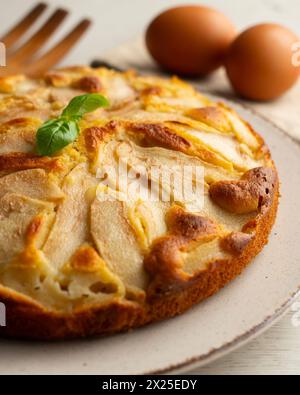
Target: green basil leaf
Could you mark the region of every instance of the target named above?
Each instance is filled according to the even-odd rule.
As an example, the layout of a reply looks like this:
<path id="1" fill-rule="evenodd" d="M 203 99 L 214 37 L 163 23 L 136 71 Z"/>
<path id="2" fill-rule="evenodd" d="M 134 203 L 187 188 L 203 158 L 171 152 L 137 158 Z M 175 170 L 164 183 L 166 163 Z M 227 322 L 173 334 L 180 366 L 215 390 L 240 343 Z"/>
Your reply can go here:
<path id="1" fill-rule="evenodd" d="M 104 96 L 94 93 L 96 94 L 86 94 L 74 97 L 63 111 L 62 113 L 62 117 L 70 118 L 75 117 L 76 119 L 80 118 L 85 114 L 89 112 L 95 111 L 98 107 L 105 107 L 109 106 L 108 100 Z"/>
<path id="2" fill-rule="evenodd" d="M 79 127 L 77 122 L 73 120 L 66 121 L 62 117 L 57 119 L 51 120 L 46 122 L 38 129 L 36 137 L 37 149 L 38 154 L 42 156 L 49 156 L 60 150 L 74 141 L 75 141 L 78 136 L 79 132 Z"/>
<path id="3" fill-rule="evenodd" d="M 107 99 L 101 95 L 97 94 L 86 94 L 80 96 L 74 97 L 63 111 L 60 117 L 47 121 L 38 129 L 36 137 L 36 149 L 39 155 L 44 156 L 49 156 L 60 150 L 77 139 L 80 130 L 78 123 L 84 114 L 91 112 L 100 107 L 105 107 L 109 105 L 109 103 Z"/>

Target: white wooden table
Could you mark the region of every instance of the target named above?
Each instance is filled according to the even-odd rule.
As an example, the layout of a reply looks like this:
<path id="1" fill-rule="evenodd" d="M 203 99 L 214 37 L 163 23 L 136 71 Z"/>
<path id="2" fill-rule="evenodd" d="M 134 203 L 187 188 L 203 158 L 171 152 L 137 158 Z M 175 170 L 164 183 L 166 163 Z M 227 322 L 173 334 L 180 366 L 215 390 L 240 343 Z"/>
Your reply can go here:
<path id="1" fill-rule="evenodd" d="M 94 21 L 93 27 L 76 48 L 64 60 L 63 64 L 82 64 L 87 63 L 97 56 L 125 65 L 133 60 L 139 65 L 143 64 L 145 54 L 138 51 L 132 51 L 135 45 L 141 46 L 132 39 L 141 34 L 150 19 L 163 9 L 175 4 L 190 3 L 190 0 L 90 0 L 51 0 L 51 9 L 58 5 L 68 8 L 72 11 L 68 21 L 58 33 L 56 37 L 62 35 L 82 17 L 91 17 Z M 300 327 L 292 326 L 292 319 L 294 312 L 290 311 L 284 318 L 264 334 L 244 347 L 208 366 L 191 372 L 197 374 L 300 374 Z M 300 36 L 300 0 L 246 0 L 238 2 L 234 0 L 207 0 L 198 3 L 214 6 L 224 12 L 233 20 L 237 27 L 241 29 L 258 22 L 273 21 L 287 25 Z M 281 127 L 300 139 L 300 117 L 299 113 L 300 93 L 300 83 L 290 93 L 277 102 L 254 107 L 270 118 Z M 1 4 L 0 21 L 1 30 L 5 31 L 11 23 L 20 17 L 30 5 L 35 4 L 36 0 L 10 0 Z M 223 73 L 219 72 L 215 77 L 202 84 L 205 91 L 226 95 L 230 95 L 230 90 Z M 111 49 L 119 46 L 127 40 L 128 44 L 123 45 L 116 50 Z M 55 39 L 48 44 L 54 43 Z"/>

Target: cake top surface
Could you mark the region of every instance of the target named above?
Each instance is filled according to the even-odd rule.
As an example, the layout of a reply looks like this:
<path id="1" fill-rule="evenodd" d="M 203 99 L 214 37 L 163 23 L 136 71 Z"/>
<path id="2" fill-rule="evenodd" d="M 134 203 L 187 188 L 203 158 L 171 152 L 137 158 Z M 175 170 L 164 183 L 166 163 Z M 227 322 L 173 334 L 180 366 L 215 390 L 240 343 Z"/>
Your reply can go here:
<path id="1" fill-rule="evenodd" d="M 121 73 L 103 68 L 73 67 L 48 72 L 41 80 L 31 80 L 22 75 L 0 78 L 0 284 L 27 297 L 49 309 L 72 311 L 87 305 L 105 304 L 115 300 L 127 300 L 142 303 L 149 294 L 162 286 L 175 287 L 179 280 L 188 280 L 214 262 L 239 254 L 251 239 L 255 230 L 254 221 L 268 201 L 274 187 L 273 163 L 268 150 L 260 136 L 231 109 L 221 103 L 215 103 L 181 80 L 137 75 L 132 71 Z M 39 156 L 36 152 L 36 132 L 43 122 L 58 116 L 74 96 L 97 92 L 108 98 L 110 105 L 85 115 L 80 121 L 80 135 L 74 142 L 52 156 Z"/>

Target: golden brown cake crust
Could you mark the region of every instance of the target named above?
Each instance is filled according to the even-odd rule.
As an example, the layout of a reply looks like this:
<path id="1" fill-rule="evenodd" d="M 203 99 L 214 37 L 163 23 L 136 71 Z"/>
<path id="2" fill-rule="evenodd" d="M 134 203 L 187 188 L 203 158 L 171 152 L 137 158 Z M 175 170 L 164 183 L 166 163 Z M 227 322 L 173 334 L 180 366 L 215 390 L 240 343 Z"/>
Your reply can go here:
<path id="1" fill-rule="evenodd" d="M 95 158 L 117 133 L 128 133 L 133 140 L 139 142 L 142 152 L 137 147 L 137 157 L 143 153 L 151 155 L 153 148 L 177 151 L 177 160 L 184 160 L 189 155 L 202 161 L 211 171 L 206 177 L 208 188 L 207 198 L 213 207 L 229 215 L 246 217 L 241 227 L 229 230 L 216 215 L 211 216 L 207 212 L 193 213 L 176 203 L 167 209 L 165 216 L 165 231 L 154 237 L 146 248 L 142 243 L 143 270 L 147 279 L 143 288 L 127 285 L 121 274 L 108 267 L 103 245 L 95 229 L 92 233 L 93 241 L 89 237 L 83 238 L 79 246 L 60 271 L 60 285 L 62 289 L 69 286 L 71 275 L 91 276 L 101 274 L 100 286 L 106 288 L 111 280 L 117 288 L 115 297 L 87 303 L 73 303 L 70 308 L 53 307 L 0 282 L 0 301 L 6 304 L 7 327 L 0 327 L 0 335 L 11 337 L 51 340 L 58 340 L 100 335 L 125 331 L 180 314 L 199 302 L 215 293 L 240 274 L 265 245 L 276 217 L 279 197 L 279 183 L 277 171 L 262 138 L 223 104 L 215 105 L 175 80 L 176 90 L 187 89 L 192 100 L 202 101 L 202 105 L 190 104 L 188 109 L 180 104 L 156 103 L 157 97 L 167 91 L 166 100 L 173 87 L 165 87 L 163 81 L 154 79 L 151 83 L 142 79 L 135 81 L 133 76 L 129 74 L 128 79 L 134 81 L 122 102 L 112 98 L 111 119 L 109 113 L 107 122 L 97 122 L 86 120 L 81 129 L 80 144 L 71 153 L 67 150 L 60 155 L 53 157 L 37 157 L 30 148 L 31 140 L 25 142 L 22 146 L 26 152 L 11 151 L 0 152 L 0 177 L 25 170 L 37 169 L 52 176 L 51 182 L 58 182 L 56 177 L 66 177 L 65 162 L 73 171 L 80 170 L 79 174 L 92 190 L 93 184 L 85 175 L 85 164 L 94 165 Z M 63 194 L 70 194 L 73 186 L 73 176 L 67 176 L 69 182 L 60 183 L 61 190 L 48 188 L 52 194 L 42 206 L 48 215 L 35 215 L 29 223 L 24 234 L 24 251 L 7 262 L 18 270 L 34 270 L 38 268 L 40 245 L 47 256 L 47 244 L 51 238 L 42 232 L 48 220 L 50 228 L 55 230 L 53 215 L 60 216 L 59 208 L 53 209 L 53 204 L 60 205 Z M 51 92 L 55 106 L 62 93 L 70 96 L 69 88 L 86 92 L 101 92 L 106 86 L 107 70 L 101 71 L 97 74 L 89 68 L 71 68 L 48 73 L 44 80 L 50 85 L 61 90 Z M 196 143 L 187 133 L 191 127 L 207 127 L 208 133 L 216 133 L 220 138 L 228 132 L 232 141 L 238 141 L 248 156 L 256 160 L 245 165 L 234 157 L 231 161 L 217 150 L 208 148 L 205 143 Z M 184 256 L 199 247 L 210 243 L 216 243 L 219 257 L 206 262 L 198 270 L 186 269 Z M 0 111 L 4 120 L 1 125 L 4 132 L 19 123 L 36 128 L 36 124 L 23 114 L 7 120 L 7 113 Z M 130 115 L 138 96 L 152 119 L 132 120 Z M 167 112 L 171 114 L 170 119 L 155 120 L 153 112 L 158 110 L 162 113 Z M 38 205 L 39 200 L 23 198 L 22 211 L 26 205 Z M 19 198 L 10 195 L 8 191 L 4 198 L 8 199 Z M 213 172 L 217 167 L 220 172 L 216 177 Z M 85 161 L 77 152 L 84 152 Z M 120 115 L 120 111 L 124 112 L 124 120 Z M 178 118 L 173 114 L 180 111 Z M 235 129 L 234 122 L 240 123 Z M 234 129 L 235 137 L 230 133 Z M 35 98 L 31 93 L 30 100 Z"/>
<path id="2" fill-rule="evenodd" d="M 276 217 L 279 195 L 277 183 L 274 193 L 274 198 L 270 207 L 257 221 L 255 236 L 241 254 L 229 260 L 212 262 L 209 269 L 200 273 L 183 287 L 179 287 L 171 292 L 149 299 L 142 308 L 134 303 L 116 303 L 112 305 L 89 308 L 70 314 L 60 314 L 48 311 L 28 298 L 23 297 L 0 286 L 1 299 L 7 305 L 7 320 L 9 326 L 0 328 L 0 334 L 11 337 L 30 338 L 46 340 L 58 340 L 91 336 L 124 331 L 183 313 L 195 304 L 212 295 L 240 274 L 243 270 L 262 249 L 268 241 L 268 237 Z"/>

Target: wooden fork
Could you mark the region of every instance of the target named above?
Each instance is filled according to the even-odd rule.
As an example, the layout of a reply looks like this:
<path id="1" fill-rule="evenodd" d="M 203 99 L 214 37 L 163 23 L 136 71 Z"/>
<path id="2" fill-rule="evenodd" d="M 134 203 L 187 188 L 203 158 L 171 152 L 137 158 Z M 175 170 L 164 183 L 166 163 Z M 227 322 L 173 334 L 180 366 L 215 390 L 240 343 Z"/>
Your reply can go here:
<path id="1" fill-rule="evenodd" d="M 48 69 L 56 65 L 78 41 L 91 24 L 91 20 L 84 19 L 75 26 L 64 38 L 45 53 L 40 55 L 41 48 L 62 23 L 68 14 L 68 11 L 61 9 L 57 9 L 41 27 L 24 43 L 17 45 L 23 36 L 33 25 L 47 8 L 47 4 L 43 3 L 39 3 L 17 24 L 3 36 L 0 40 L 6 47 L 6 67 L 0 67 L 0 76 L 22 73 L 35 77 L 40 75 Z"/>

